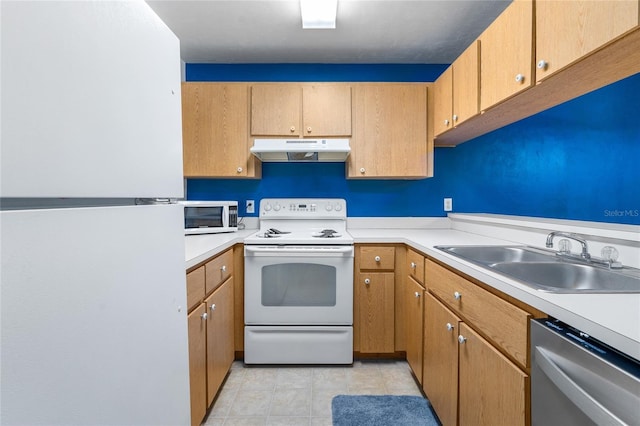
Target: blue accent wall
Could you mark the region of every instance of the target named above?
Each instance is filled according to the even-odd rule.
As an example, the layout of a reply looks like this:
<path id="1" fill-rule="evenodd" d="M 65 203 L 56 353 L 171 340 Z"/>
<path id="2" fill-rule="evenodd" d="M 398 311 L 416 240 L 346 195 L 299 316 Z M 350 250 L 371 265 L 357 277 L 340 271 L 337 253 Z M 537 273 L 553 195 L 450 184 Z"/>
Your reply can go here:
<path id="1" fill-rule="evenodd" d="M 241 201 L 240 214 L 244 215 L 244 200 L 268 197 L 338 197 L 347 199 L 349 217 L 385 216 L 394 217 L 446 216 L 442 206 L 444 197 L 453 197 L 453 212 L 505 214 L 640 225 L 640 73 L 614 84 L 452 148 L 436 148 L 434 154 L 435 177 L 421 180 L 346 180 L 344 164 L 332 163 L 303 164 L 263 163 L 263 178 L 258 180 L 212 179 L 188 179 L 187 188 L 188 199 L 232 199 Z M 289 64 L 230 65 L 187 64 L 187 81 L 433 81 L 447 67 L 442 65 L 365 65 Z"/>

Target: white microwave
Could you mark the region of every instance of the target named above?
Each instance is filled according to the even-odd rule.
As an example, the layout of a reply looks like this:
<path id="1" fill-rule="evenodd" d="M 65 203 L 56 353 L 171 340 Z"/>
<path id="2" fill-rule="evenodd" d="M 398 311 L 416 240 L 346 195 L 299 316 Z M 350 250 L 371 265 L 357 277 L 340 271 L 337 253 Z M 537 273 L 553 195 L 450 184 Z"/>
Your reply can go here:
<path id="1" fill-rule="evenodd" d="M 184 217 L 185 235 L 231 232 L 237 231 L 238 227 L 238 205 L 237 201 L 179 201 L 184 207 Z"/>

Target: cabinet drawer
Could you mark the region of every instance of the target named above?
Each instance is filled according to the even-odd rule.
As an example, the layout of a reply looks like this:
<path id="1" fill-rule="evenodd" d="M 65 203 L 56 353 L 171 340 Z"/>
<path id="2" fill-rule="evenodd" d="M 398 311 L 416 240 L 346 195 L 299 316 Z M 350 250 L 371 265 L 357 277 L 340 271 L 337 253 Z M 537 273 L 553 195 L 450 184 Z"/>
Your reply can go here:
<path id="1" fill-rule="evenodd" d="M 421 284 L 424 284 L 424 257 L 420 254 L 410 249 L 407 252 L 407 264 L 409 275 Z"/>
<path id="2" fill-rule="evenodd" d="M 188 273 L 186 278 L 187 294 L 187 303 L 189 311 L 194 308 L 197 304 L 201 302 L 205 295 L 205 267 L 200 267 Z"/>
<path id="3" fill-rule="evenodd" d="M 206 269 L 206 294 L 208 294 L 216 288 L 232 275 L 233 271 L 233 250 L 227 250 L 227 251 L 213 259 L 205 265 Z"/>
<path id="4" fill-rule="evenodd" d="M 457 314 L 461 315 L 465 321 L 473 325 L 523 367 L 529 368 L 528 345 L 528 324 L 530 315 L 526 312 L 506 301 L 430 260 L 426 260 L 425 265 L 427 269 L 426 280 L 427 288 L 438 297 Z"/>
<path id="5" fill-rule="evenodd" d="M 360 253 L 359 268 L 362 270 L 394 270 L 395 260 L 395 247 L 366 246 L 360 247 Z"/>

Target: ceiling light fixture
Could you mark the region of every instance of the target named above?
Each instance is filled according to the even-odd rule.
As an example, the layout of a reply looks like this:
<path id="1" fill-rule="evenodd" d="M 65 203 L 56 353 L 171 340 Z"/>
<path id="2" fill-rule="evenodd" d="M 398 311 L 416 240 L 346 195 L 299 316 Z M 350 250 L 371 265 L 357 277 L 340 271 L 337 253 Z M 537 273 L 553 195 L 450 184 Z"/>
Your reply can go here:
<path id="1" fill-rule="evenodd" d="M 302 29 L 336 29 L 337 0 L 300 0 L 302 23 Z"/>

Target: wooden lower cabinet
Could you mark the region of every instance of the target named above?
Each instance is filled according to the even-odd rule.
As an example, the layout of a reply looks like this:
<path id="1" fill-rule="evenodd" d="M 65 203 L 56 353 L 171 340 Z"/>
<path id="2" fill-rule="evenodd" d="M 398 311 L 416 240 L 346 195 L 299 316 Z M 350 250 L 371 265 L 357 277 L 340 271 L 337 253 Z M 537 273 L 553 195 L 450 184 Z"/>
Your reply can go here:
<path id="1" fill-rule="evenodd" d="M 190 387 L 191 409 L 191 425 L 199 425 L 205 414 L 207 409 L 206 374 L 207 363 L 206 356 L 206 323 L 207 317 L 205 304 L 201 304 L 188 315 L 189 356 Z"/>
<path id="2" fill-rule="evenodd" d="M 363 353 L 393 353 L 395 346 L 395 320 L 394 295 L 395 289 L 393 272 L 359 272 L 355 283 L 356 289 L 356 296 L 359 309 L 358 322 L 358 331 L 359 351 Z"/>
<path id="3" fill-rule="evenodd" d="M 207 407 L 211 404 L 229 370 L 234 359 L 234 287 L 233 278 L 229 278 L 215 291 L 205 301 L 206 308 L 208 313 L 207 322 L 207 348 L 206 352 L 207 376 Z"/>
<path id="4" fill-rule="evenodd" d="M 417 281 L 408 276 L 407 287 L 405 290 L 406 328 L 406 357 L 409 365 L 418 381 L 422 384 L 423 376 L 423 324 L 424 302 L 424 288 Z"/>
<path id="5" fill-rule="evenodd" d="M 457 409 L 458 395 L 458 343 L 457 339 L 459 328 L 460 319 L 450 311 L 432 295 L 427 292 L 424 299 L 425 316 L 424 321 L 424 345 L 423 368 L 423 380 L 422 387 L 443 425 L 456 425 L 458 417 Z"/>
<path id="6" fill-rule="evenodd" d="M 464 323 L 461 323 L 459 334 L 465 339 L 459 348 L 459 425 L 505 425 L 514 426 L 527 424 L 527 402 L 529 383 L 529 376 L 522 371 L 490 344 Z"/>

